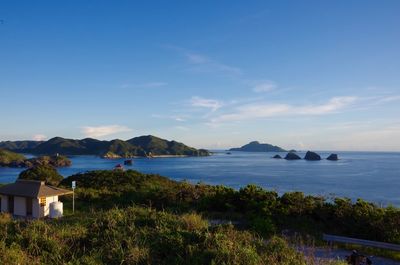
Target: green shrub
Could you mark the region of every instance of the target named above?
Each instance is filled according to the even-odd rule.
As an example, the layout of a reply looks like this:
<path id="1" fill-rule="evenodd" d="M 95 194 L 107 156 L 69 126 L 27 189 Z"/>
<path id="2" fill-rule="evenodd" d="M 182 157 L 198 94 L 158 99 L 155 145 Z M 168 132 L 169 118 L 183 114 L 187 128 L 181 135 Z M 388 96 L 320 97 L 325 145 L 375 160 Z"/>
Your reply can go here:
<path id="1" fill-rule="evenodd" d="M 63 175 L 62 177 L 53 166 L 47 165 L 40 165 L 28 169 L 21 172 L 18 179 L 35 180 L 45 181 L 47 183 L 51 185 L 57 186 L 63 179 Z"/>

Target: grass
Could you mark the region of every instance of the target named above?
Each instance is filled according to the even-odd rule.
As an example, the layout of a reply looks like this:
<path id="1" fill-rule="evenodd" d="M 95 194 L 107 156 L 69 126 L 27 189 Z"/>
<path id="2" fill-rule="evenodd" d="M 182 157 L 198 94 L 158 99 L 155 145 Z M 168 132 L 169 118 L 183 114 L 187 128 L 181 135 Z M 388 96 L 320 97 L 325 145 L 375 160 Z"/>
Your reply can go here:
<path id="1" fill-rule="evenodd" d="M 382 208 L 360 200 L 355 203 L 341 197 L 330 203 L 320 197 L 306 196 L 300 192 L 287 193 L 281 196 L 274 192 L 252 185 L 236 190 L 226 187 L 173 181 L 165 177 L 128 170 L 129 171 L 96 171 L 70 176 L 61 182 L 62 187 L 69 188 L 72 180 L 77 182 L 75 193 L 75 213 L 72 215 L 72 195 L 60 197 L 64 204 L 64 218 L 59 220 L 15 221 L 4 215 L 0 215 L 0 263 L 11 264 L 7 262 L 17 255 L 19 264 L 198 264 L 317 264 L 312 256 L 307 258 L 290 246 L 308 243 L 310 245 L 319 244 L 322 232 L 376 240 L 382 239 L 395 243 L 400 241 L 400 234 L 397 228 L 400 221 L 400 211 L 394 207 Z M 294 241 L 280 236 L 284 230 L 287 235 L 296 234 Z M 327 261 L 326 264 L 344 264 L 339 261 Z M 387 255 L 383 251 L 379 255 Z"/>

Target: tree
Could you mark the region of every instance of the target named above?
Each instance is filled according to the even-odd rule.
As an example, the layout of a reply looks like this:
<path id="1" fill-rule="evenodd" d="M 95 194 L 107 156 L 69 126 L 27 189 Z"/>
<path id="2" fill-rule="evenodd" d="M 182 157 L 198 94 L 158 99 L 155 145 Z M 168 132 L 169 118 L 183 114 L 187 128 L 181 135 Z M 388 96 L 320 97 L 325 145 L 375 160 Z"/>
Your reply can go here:
<path id="1" fill-rule="evenodd" d="M 45 181 L 48 184 L 56 186 L 63 180 L 63 176 L 61 176 L 53 166 L 47 165 L 39 165 L 28 169 L 21 172 L 18 179 L 35 180 Z"/>

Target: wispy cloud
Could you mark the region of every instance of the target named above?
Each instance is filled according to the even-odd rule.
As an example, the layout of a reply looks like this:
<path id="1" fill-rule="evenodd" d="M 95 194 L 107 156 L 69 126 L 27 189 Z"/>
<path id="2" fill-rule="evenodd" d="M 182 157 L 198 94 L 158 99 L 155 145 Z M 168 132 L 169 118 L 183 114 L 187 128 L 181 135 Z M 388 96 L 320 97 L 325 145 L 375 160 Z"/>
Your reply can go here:
<path id="1" fill-rule="evenodd" d="M 389 95 L 391 96 L 387 96 L 381 97 L 378 101 L 378 103 L 386 103 L 391 102 L 400 101 L 400 95 Z"/>
<path id="2" fill-rule="evenodd" d="M 150 115 L 154 118 L 167 119 L 173 120 L 179 122 L 183 122 L 187 121 L 188 116 L 186 115 L 165 115 L 155 114 Z"/>
<path id="3" fill-rule="evenodd" d="M 186 52 L 185 55 L 189 62 L 195 64 L 200 64 L 209 63 L 210 61 L 210 59 L 209 59 L 203 55 L 198 54 L 190 52 Z"/>
<path id="4" fill-rule="evenodd" d="M 184 54 L 188 62 L 194 66 L 195 67 L 191 69 L 201 72 L 216 72 L 228 74 L 236 76 L 242 75 L 242 71 L 240 68 L 228 65 L 220 62 L 202 54 L 193 52 L 185 51 Z"/>
<path id="5" fill-rule="evenodd" d="M 111 135 L 123 132 L 127 132 L 132 131 L 131 129 L 125 126 L 117 125 L 107 125 L 105 126 L 88 126 L 82 127 L 82 133 L 87 137 L 102 137 Z"/>
<path id="6" fill-rule="evenodd" d="M 266 92 L 268 92 L 276 89 L 277 88 L 277 84 L 275 82 L 268 80 L 265 81 L 256 83 L 253 88 L 253 91 L 257 93 Z"/>
<path id="7" fill-rule="evenodd" d="M 269 118 L 283 116 L 296 116 L 319 115 L 323 115 L 338 112 L 356 101 L 357 97 L 335 97 L 323 104 L 307 105 L 299 106 L 287 104 L 261 103 L 247 104 L 236 108 L 229 113 L 219 115 L 211 119 L 211 123 L 222 123 L 227 122 L 248 120 L 264 118 Z"/>
<path id="8" fill-rule="evenodd" d="M 238 76 L 242 75 L 242 70 L 238 67 L 232 66 L 228 64 L 219 61 L 211 57 L 198 52 L 192 51 L 188 49 L 173 45 L 163 45 L 164 48 L 175 51 L 182 55 L 191 66 L 187 69 L 190 71 L 213 73 L 217 73 L 221 74 L 222 73 L 228 75 L 234 76 Z"/>
<path id="9" fill-rule="evenodd" d="M 168 83 L 164 82 L 146 82 L 146 83 L 128 84 L 123 84 L 122 83 L 121 88 L 153 88 L 162 87 L 168 85 Z"/>
<path id="10" fill-rule="evenodd" d="M 33 140 L 36 141 L 43 141 L 47 139 L 48 137 L 45 135 L 41 134 L 37 134 L 33 136 Z"/>
<path id="11" fill-rule="evenodd" d="M 215 111 L 222 107 L 224 105 L 222 101 L 217 100 L 213 99 L 208 99 L 196 96 L 195 96 L 190 99 L 190 104 L 192 107 L 196 107 L 210 109 L 211 111 Z"/>

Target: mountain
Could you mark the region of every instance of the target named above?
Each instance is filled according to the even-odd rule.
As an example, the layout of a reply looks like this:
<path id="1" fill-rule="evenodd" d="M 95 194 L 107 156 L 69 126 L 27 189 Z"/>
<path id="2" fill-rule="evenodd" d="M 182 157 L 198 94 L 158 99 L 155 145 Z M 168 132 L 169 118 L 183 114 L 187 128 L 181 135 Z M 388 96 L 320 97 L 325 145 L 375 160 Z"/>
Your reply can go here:
<path id="1" fill-rule="evenodd" d="M 157 155 L 176 155 L 197 156 L 205 156 L 209 155 L 209 151 L 202 149 L 197 149 L 187 146 L 182 143 L 175 141 L 169 141 L 153 136 L 150 135 L 146 136 L 142 136 L 133 138 L 127 141 L 129 143 L 134 146 L 140 147 L 142 150 L 148 154 Z"/>
<path id="2" fill-rule="evenodd" d="M 18 150 L 18 152 L 24 152 L 24 150 L 29 150 L 36 147 L 42 143 L 44 142 L 42 141 L 32 141 L 26 140 L 28 141 L 6 141 L 0 142 L 0 148 L 2 149 L 6 149 L 11 151 L 16 150 Z"/>
<path id="3" fill-rule="evenodd" d="M 41 154 L 52 155 L 59 153 L 65 155 L 98 155 L 104 150 L 108 148 L 110 142 L 97 140 L 95 139 L 87 138 L 80 140 L 71 139 L 67 139 L 60 137 L 55 137 L 42 143 L 36 147 L 29 150 L 28 149 L 29 153 L 37 154 Z"/>
<path id="4" fill-rule="evenodd" d="M 265 144 L 267 143 L 262 144 L 257 141 L 253 141 L 239 148 L 232 148 L 228 151 L 235 151 L 254 152 L 285 152 L 285 150 L 280 147 L 269 144 Z"/>
<path id="5" fill-rule="evenodd" d="M 186 156 L 206 156 L 210 154 L 207 150 L 201 149 L 196 149 L 175 141 L 170 141 L 150 135 L 133 138 L 127 141 L 120 140 L 118 139 L 110 141 L 103 141 L 90 138 L 86 138 L 81 140 L 72 139 L 68 139 L 60 137 L 55 137 L 47 141 L 29 145 L 13 144 L 16 142 L 0 142 L 0 146 L 6 146 L 3 148 L 12 150 L 6 147 L 11 147 L 14 152 L 22 152 L 40 155 L 52 155 L 56 154 L 69 155 L 97 155 L 107 158 L 109 158 L 143 156 L 157 156 L 168 155 L 175 156 L 179 155 Z"/>

